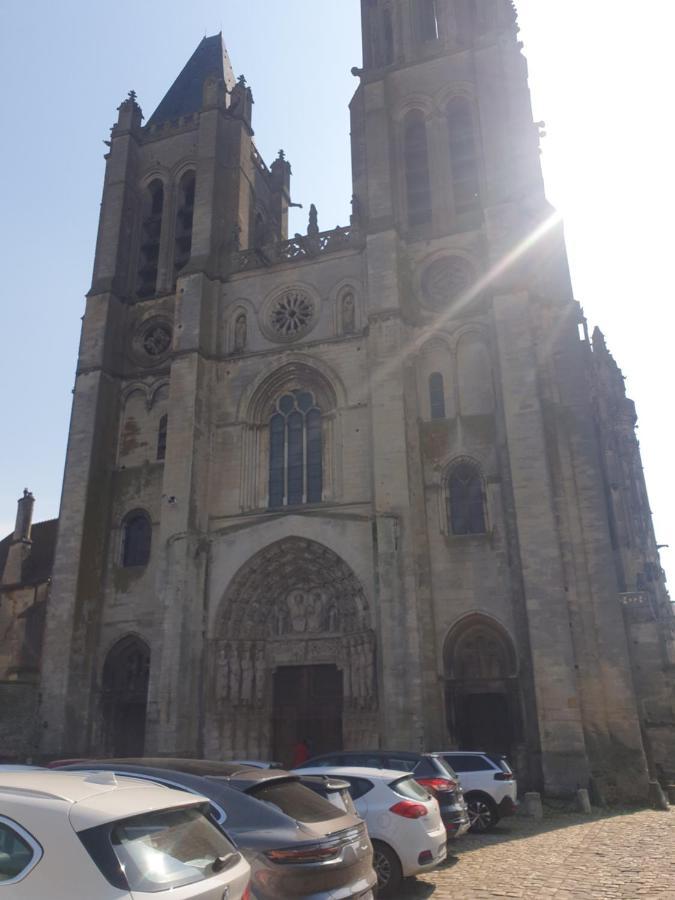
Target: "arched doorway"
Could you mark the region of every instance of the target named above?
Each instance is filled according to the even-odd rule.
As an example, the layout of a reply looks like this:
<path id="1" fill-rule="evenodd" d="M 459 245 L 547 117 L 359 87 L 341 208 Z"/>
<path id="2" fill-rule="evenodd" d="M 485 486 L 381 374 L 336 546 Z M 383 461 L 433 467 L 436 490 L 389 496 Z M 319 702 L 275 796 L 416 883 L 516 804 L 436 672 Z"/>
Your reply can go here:
<path id="1" fill-rule="evenodd" d="M 369 744 L 377 741 L 377 697 L 374 635 L 365 594 L 353 571 L 334 551 L 314 541 L 290 536 L 260 551 L 235 575 L 223 599 L 210 649 L 209 684 L 205 743 L 208 756 L 250 756 L 279 759 L 288 764 L 294 743 L 308 737 L 313 753 Z"/>
<path id="2" fill-rule="evenodd" d="M 128 636 L 117 642 L 107 655 L 103 670 L 102 683 L 102 708 L 104 749 L 107 755 L 115 757 L 129 757 L 142 756 L 144 751 L 148 688 L 150 664 L 150 650 L 147 644 L 136 636 Z"/>
<path id="3" fill-rule="evenodd" d="M 462 620 L 449 634 L 445 644 L 444 657 L 446 689 L 447 724 L 451 739 L 458 749 L 483 751 L 496 754 L 503 754 L 514 760 L 520 749 L 522 730 L 516 654 L 511 639 L 503 628 L 486 616 L 474 615 Z"/>

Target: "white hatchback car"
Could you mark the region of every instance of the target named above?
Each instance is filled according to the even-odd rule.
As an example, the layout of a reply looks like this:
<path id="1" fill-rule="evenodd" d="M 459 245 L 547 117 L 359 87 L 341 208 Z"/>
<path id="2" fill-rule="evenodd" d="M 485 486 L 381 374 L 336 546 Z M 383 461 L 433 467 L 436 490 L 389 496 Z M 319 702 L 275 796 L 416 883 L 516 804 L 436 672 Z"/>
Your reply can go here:
<path id="1" fill-rule="evenodd" d="M 203 811 L 209 801 L 191 794 L 104 773 L 69 773 L 36 770 L 0 773 L 0 900 L 141 900 L 145 898 L 180 900 L 249 900 L 250 866 Z"/>
<path id="2" fill-rule="evenodd" d="M 431 870 L 444 860 L 447 854 L 447 833 L 441 817 L 438 802 L 407 772 L 359 767 L 314 766 L 310 768 L 294 770 L 294 774 L 327 775 L 338 777 L 349 783 L 352 797 L 358 813 L 366 823 L 374 851 L 374 866 L 378 879 L 378 896 L 395 896 L 403 878 Z"/>
<path id="3" fill-rule="evenodd" d="M 503 818 L 514 815 L 518 809 L 517 782 L 513 772 L 504 758 L 477 751 L 440 751 L 439 754 L 450 767 L 457 773 L 462 786 L 471 824 L 471 831 L 480 833 L 490 830 Z"/>

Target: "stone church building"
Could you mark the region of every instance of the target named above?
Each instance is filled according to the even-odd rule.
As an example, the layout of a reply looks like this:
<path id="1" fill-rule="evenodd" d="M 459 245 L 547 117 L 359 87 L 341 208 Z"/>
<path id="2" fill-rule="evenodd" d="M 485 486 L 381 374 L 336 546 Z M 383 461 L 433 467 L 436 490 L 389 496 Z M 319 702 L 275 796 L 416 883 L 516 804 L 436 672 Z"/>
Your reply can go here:
<path id="1" fill-rule="evenodd" d="M 590 784 L 606 799 L 643 800 L 649 778 L 675 775 L 675 622 L 660 566 L 635 432 L 636 412 L 599 330 L 591 337 L 571 288 L 561 224 L 545 197 L 540 160 L 540 125 L 533 122 L 526 65 L 510 0 L 362 0 L 363 62 L 351 108 L 353 193 L 351 222 L 324 232 L 312 207 L 306 234 L 288 237 L 292 169 L 283 152 L 268 166 L 253 141 L 251 88 L 234 74 L 220 35 L 203 39 L 154 113 L 145 121 L 133 91 L 122 104 L 110 138 L 93 277 L 83 323 L 60 517 L 40 652 L 32 673 L 42 699 L 31 740 L 41 755 L 158 754 L 289 759 L 292 744 L 307 736 L 316 752 L 339 748 L 480 749 L 509 754 L 523 785 L 561 796 Z M 0 616 L 22 579 L 15 569 L 0 589 Z M 10 544 L 31 551 L 25 509 Z M 17 679 L 7 666 L 0 688 L 6 694 Z"/>

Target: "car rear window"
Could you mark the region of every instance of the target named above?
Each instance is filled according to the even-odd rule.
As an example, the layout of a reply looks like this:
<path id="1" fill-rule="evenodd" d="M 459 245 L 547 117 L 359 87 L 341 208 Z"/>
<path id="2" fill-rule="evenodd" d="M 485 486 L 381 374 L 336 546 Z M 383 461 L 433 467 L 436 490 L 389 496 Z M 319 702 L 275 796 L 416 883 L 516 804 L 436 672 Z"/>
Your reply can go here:
<path id="1" fill-rule="evenodd" d="M 416 777 L 447 777 L 451 773 L 443 760 L 439 757 L 427 756 L 423 756 L 416 763 L 413 770 Z"/>
<path id="2" fill-rule="evenodd" d="M 328 801 L 300 783 L 295 781 L 265 783 L 249 790 L 248 794 L 258 800 L 269 804 L 275 807 L 283 813 L 296 821 L 310 823 L 326 821 L 344 816 L 344 811 L 338 809 Z"/>
<path id="3" fill-rule="evenodd" d="M 132 891 L 152 893 L 171 890 L 202 881 L 214 876 L 231 862 L 238 860 L 239 855 L 230 842 L 199 809 L 192 808 L 148 813 L 115 823 L 110 831 L 110 838 L 116 856 Z"/>
<path id="4" fill-rule="evenodd" d="M 502 772 L 509 775 L 513 775 L 513 771 L 505 759 L 493 756 L 489 756 L 490 761 L 496 766 L 500 768 Z"/>
<path id="5" fill-rule="evenodd" d="M 445 757 L 456 772 L 461 773 L 492 770 L 493 767 L 488 760 L 481 756 L 462 755 L 460 754 L 453 754 Z"/>
<path id="6" fill-rule="evenodd" d="M 429 793 L 411 777 L 406 777 L 389 783 L 391 789 L 404 798 L 417 801 L 428 801 L 430 797 Z"/>
<path id="7" fill-rule="evenodd" d="M 41 850 L 35 841 L 22 829 L 14 823 L 0 817 L 0 884 L 17 881 L 24 877 L 37 862 L 41 855 Z"/>
<path id="8" fill-rule="evenodd" d="M 348 776 L 344 778 L 349 782 L 350 788 L 349 788 L 352 799 L 355 800 L 365 795 L 373 789 L 373 784 L 370 780 L 363 778 Z"/>

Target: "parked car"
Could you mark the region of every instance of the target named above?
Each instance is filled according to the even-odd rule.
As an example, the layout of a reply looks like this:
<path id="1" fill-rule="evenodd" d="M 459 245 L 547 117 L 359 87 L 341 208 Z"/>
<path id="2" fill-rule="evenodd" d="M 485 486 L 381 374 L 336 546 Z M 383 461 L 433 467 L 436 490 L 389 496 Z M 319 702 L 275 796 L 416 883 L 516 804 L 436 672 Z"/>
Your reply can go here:
<path id="1" fill-rule="evenodd" d="M 141 896 L 176 900 L 246 900 L 249 896 L 250 865 L 207 815 L 207 799 L 156 785 L 102 773 L 90 774 L 37 770 L 0 773 L 0 895 L 17 900 L 124 900 L 140 900 Z"/>
<path id="2" fill-rule="evenodd" d="M 322 755 L 312 758 L 303 765 L 302 772 L 317 767 L 330 767 L 332 771 L 336 767 L 353 766 L 411 772 L 418 783 L 433 793 L 439 804 L 441 816 L 449 838 L 458 838 L 469 830 L 470 824 L 468 813 L 459 781 L 456 775 L 439 754 L 376 750 L 374 751 L 344 751 Z"/>
<path id="3" fill-rule="evenodd" d="M 468 809 L 472 832 L 484 832 L 494 827 L 501 818 L 514 815 L 518 808 L 517 791 L 517 781 L 510 767 L 504 758 L 480 752 L 448 751 L 440 753 L 445 762 L 451 766 L 460 779 Z"/>
<path id="4" fill-rule="evenodd" d="M 378 892 L 384 896 L 395 896 L 400 887 L 402 879 L 432 869 L 447 857 L 447 835 L 437 800 L 410 775 L 397 771 L 359 767 L 327 767 L 309 768 L 306 772 L 317 771 L 327 776 L 336 777 L 349 783 L 352 796 L 357 810 L 367 824 L 374 850 L 375 869 L 378 877 Z"/>
<path id="5" fill-rule="evenodd" d="M 371 900 L 376 883 L 370 840 L 364 824 L 357 816 L 334 805 L 301 783 L 300 777 L 288 772 L 242 766 L 238 764 L 184 759 L 130 759 L 94 761 L 67 766 L 69 770 L 111 771 L 118 775 L 143 779 L 204 795 L 210 800 L 212 818 L 224 829 L 249 862 L 253 871 L 251 888 L 254 896 L 260 900 L 301 897 L 311 900 L 345 900 L 352 898 Z"/>

